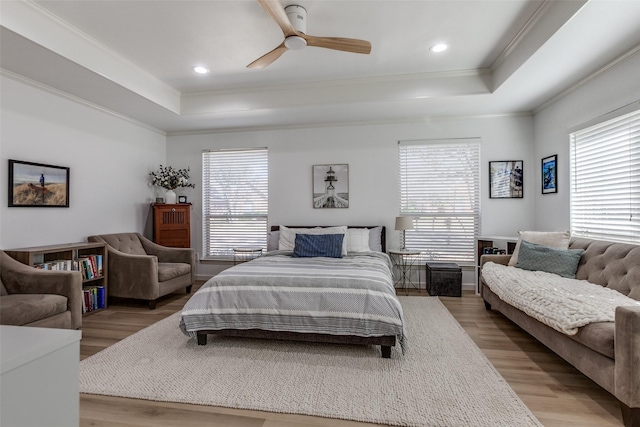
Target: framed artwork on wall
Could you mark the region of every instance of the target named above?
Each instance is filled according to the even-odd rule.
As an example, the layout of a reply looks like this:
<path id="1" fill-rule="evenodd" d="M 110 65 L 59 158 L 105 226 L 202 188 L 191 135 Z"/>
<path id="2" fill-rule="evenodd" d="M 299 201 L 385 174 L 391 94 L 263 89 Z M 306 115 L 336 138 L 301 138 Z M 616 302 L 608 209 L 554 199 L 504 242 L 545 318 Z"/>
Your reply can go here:
<path id="1" fill-rule="evenodd" d="M 489 172 L 490 198 L 523 198 L 523 160 L 511 160 L 507 161 L 489 161 Z"/>
<path id="2" fill-rule="evenodd" d="M 8 186 L 8 207 L 69 207 L 69 183 L 70 167 L 57 166 L 10 159 L 8 169 L 9 173 Z"/>
<path id="3" fill-rule="evenodd" d="M 313 165 L 313 208 L 349 208 L 349 168 L 348 164 L 327 164 L 325 165 Z"/>
<path id="4" fill-rule="evenodd" d="M 542 194 L 557 193 L 557 155 L 552 155 L 541 160 L 541 168 Z"/>

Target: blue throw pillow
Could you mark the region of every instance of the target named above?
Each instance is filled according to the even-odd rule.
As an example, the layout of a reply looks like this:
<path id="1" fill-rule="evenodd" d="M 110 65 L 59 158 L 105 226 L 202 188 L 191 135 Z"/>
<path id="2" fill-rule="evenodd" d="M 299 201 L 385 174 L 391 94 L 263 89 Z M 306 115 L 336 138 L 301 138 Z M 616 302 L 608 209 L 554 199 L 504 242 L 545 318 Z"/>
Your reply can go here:
<path id="1" fill-rule="evenodd" d="M 345 234 L 324 234 L 320 235 L 306 234 L 296 234 L 293 257 L 323 257 L 342 258 L 342 244 Z"/>
<path id="2" fill-rule="evenodd" d="M 580 249 L 567 249 L 569 250 L 557 249 L 525 241 L 522 240 L 517 262 L 515 267 L 527 270 L 532 270 L 543 271 L 556 274 L 568 278 L 575 278 L 576 273 L 581 256 L 584 250 Z"/>

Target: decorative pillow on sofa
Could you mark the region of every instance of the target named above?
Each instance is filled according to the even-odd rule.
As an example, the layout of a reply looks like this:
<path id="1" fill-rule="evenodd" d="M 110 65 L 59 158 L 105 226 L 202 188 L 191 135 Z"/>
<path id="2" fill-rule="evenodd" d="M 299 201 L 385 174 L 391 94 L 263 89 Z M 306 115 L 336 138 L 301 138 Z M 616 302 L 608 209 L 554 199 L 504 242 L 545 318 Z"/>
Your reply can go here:
<path id="1" fill-rule="evenodd" d="M 515 267 L 527 270 L 539 271 L 543 271 L 556 274 L 568 278 L 575 278 L 578 266 L 581 256 L 584 251 L 583 249 L 557 249 L 542 245 L 523 241 L 521 243 L 518 261 Z"/>
<path id="2" fill-rule="evenodd" d="M 334 234 L 347 234 L 347 226 L 326 227 L 304 228 L 292 228 L 280 225 L 280 234 L 278 248 L 279 250 L 290 251 L 294 251 L 296 234 L 309 234 L 313 235 Z M 347 255 L 347 240 L 343 238 L 342 256 Z"/>
<path id="3" fill-rule="evenodd" d="M 303 234 L 296 234 L 295 241 L 295 245 L 293 253 L 293 257 L 321 257 L 342 258 L 342 247 L 345 234 L 323 234 L 319 235 Z"/>
<path id="4" fill-rule="evenodd" d="M 346 238 L 347 236 L 347 252 L 371 252 L 370 245 L 370 233 L 369 229 L 365 228 L 348 228 Z"/>
<path id="5" fill-rule="evenodd" d="M 523 240 L 532 243 L 534 243 L 557 249 L 568 249 L 569 245 L 570 235 L 569 231 L 563 232 L 549 232 L 527 231 L 519 231 L 519 237 L 516 246 L 508 264 L 510 266 L 515 266 L 518 260 L 520 245 Z"/>

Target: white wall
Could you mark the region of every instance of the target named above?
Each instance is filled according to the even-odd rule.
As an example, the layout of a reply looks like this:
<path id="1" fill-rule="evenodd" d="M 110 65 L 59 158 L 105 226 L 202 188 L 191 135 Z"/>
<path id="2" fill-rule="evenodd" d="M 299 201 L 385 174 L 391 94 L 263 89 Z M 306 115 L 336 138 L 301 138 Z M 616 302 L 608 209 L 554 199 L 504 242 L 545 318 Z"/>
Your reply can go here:
<path id="1" fill-rule="evenodd" d="M 420 123 L 391 124 L 199 134 L 168 136 L 167 141 L 167 162 L 175 167 L 190 167 L 197 187 L 184 192 L 193 204 L 192 227 L 192 245 L 200 254 L 202 250 L 201 155 L 203 150 L 221 148 L 269 147 L 269 223 L 293 225 L 333 225 L 337 224 L 358 225 L 386 225 L 388 248 L 398 247 L 398 232 L 393 230 L 395 218 L 399 213 L 398 140 L 480 137 L 482 141 L 482 187 L 482 233 L 488 235 L 514 235 L 518 230 L 533 227 L 534 174 L 532 161 L 533 151 L 532 117 L 526 116 L 430 120 Z M 345 209 L 313 209 L 312 204 L 312 164 L 349 163 L 350 208 Z M 525 181 L 524 199 L 488 199 L 488 161 L 493 160 L 520 160 L 524 160 Z M 200 265 L 199 274 L 215 273 L 215 267 Z"/>
<path id="2" fill-rule="evenodd" d="M 535 177 L 535 229 L 543 231 L 570 230 L 569 133 L 578 127 L 603 115 L 640 99 L 640 52 L 601 74 L 555 102 L 536 114 L 534 118 L 535 152 L 534 162 L 537 166 Z M 542 195 L 540 190 L 541 184 L 540 162 L 543 157 L 558 154 L 558 193 Z"/>
<path id="3" fill-rule="evenodd" d="M 0 108 L 0 176 L 5 184 L 0 186 L 0 248 L 5 249 L 82 241 L 92 234 L 129 231 L 144 231 L 149 213 L 149 204 L 155 196 L 153 188 L 148 186 L 148 174 L 166 160 L 166 136 L 159 133 L 16 80 L 3 76 L 0 81 L 2 92 Z M 12 159 L 70 167 L 70 208 L 41 208 L 7 207 L 8 193 L 7 177 L 8 159 Z"/>

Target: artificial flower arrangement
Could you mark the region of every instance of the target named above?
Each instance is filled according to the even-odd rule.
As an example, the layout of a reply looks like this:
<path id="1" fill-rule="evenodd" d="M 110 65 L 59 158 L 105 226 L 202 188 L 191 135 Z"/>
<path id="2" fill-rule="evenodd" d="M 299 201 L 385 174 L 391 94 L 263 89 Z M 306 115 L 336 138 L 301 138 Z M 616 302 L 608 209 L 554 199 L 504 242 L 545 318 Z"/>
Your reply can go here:
<path id="1" fill-rule="evenodd" d="M 185 169 L 175 169 L 170 166 L 164 167 L 160 164 L 160 168 L 156 171 L 150 173 L 152 185 L 159 186 L 167 190 L 173 190 L 179 187 L 188 187 L 195 188 L 195 184 L 188 182 L 189 178 L 189 168 Z"/>

